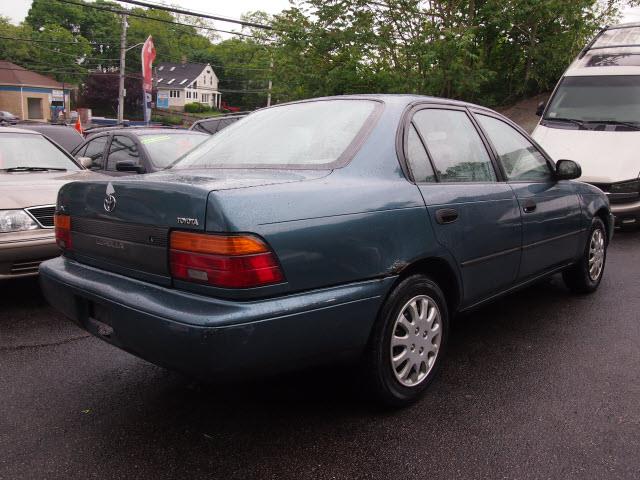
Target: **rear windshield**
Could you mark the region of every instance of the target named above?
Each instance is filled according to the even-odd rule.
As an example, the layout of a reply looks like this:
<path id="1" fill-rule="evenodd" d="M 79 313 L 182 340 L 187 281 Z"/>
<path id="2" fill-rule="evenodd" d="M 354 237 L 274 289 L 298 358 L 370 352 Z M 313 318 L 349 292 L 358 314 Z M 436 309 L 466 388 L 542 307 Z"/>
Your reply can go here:
<path id="1" fill-rule="evenodd" d="M 339 162 L 341 156 L 360 133 L 378 104 L 368 100 L 327 100 L 285 105 L 258 111 L 229 126 L 212 137 L 179 161 L 174 168 L 235 168 L 239 167 L 272 168 L 305 168 L 314 169 L 327 168 Z"/>
<path id="2" fill-rule="evenodd" d="M 179 158 L 209 138 L 207 135 L 199 133 L 177 133 L 175 134 L 153 134 L 141 135 L 140 140 L 147 150 L 152 163 L 156 168 L 165 168 L 174 162 Z"/>
<path id="3" fill-rule="evenodd" d="M 37 134 L 0 133 L 0 170 L 10 169 L 20 167 L 50 168 L 71 170 L 75 171 L 80 169 L 73 161 L 51 142 L 41 135 Z"/>
<path id="4" fill-rule="evenodd" d="M 594 123 L 612 121 L 635 123 L 640 124 L 640 76 L 633 75 L 617 76 L 570 76 L 563 79 L 550 103 L 545 116 L 545 120 L 564 119 L 570 119 Z"/>

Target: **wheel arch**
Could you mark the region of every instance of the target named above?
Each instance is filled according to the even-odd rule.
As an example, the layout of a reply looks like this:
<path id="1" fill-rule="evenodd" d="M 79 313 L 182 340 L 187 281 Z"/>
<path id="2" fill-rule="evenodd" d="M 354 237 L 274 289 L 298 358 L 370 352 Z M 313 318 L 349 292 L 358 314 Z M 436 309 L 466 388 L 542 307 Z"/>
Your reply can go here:
<path id="1" fill-rule="evenodd" d="M 607 236 L 607 240 L 611 238 L 612 230 L 611 232 L 612 227 L 609 221 L 609 211 L 604 205 L 595 212 L 595 216 L 600 218 L 604 224 Z"/>
<path id="2" fill-rule="evenodd" d="M 428 257 L 413 262 L 408 265 L 399 272 L 399 276 L 392 289 L 406 278 L 412 275 L 420 274 L 428 277 L 432 280 L 439 286 L 443 293 L 447 302 L 447 306 L 451 317 L 458 311 L 462 298 L 462 288 L 456 271 L 448 261 L 439 257 Z"/>

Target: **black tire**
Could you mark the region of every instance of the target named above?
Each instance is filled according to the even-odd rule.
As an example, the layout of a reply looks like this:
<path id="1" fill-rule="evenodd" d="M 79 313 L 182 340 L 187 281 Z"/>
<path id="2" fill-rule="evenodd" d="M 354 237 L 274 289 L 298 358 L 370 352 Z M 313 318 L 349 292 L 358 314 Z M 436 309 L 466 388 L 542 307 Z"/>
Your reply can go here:
<path id="1" fill-rule="evenodd" d="M 417 400 L 437 375 L 446 347 L 449 328 L 449 315 L 444 295 L 438 285 L 423 275 L 413 275 L 400 282 L 394 289 L 387 299 L 381 310 L 374 326 L 366 354 L 366 366 L 369 376 L 369 384 L 375 396 L 385 405 L 398 408 L 408 406 Z M 431 367 L 424 365 L 426 375 L 413 386 L 406 386 L 397 378 L 392 365 L 391 354 L 391 343 L 395 328 L 402 328 L 396 326 L 396 321 L 404 307 L 412 300 L 418 297 L 424 300 L 422 296 L 428 297 L 427 302 L 431 300 L 439 313 L 440 337 L 439 341 L 434 338 L 433 343 L 440 342 Z M 427 336 L 426 329 L 423 329 L 424 335 Z"/>
<path id="2" fill-rule="evenodd" d="M 608 244 L 608 235 L 604 223 L 599 217 L 593 219 L 585 247 L 579 261 L 575 264 L 563 272 L 563 279 L 567 287 L 574 293 L 585 294 L 594 292 L 598 287 L 601 282 L 603 276 L 606 263 L 606 256 Z M 602 262 L 602 267 L 596 278 L 592 278 L 589 271 L 590 252 L 592 240 L 596 231 L 600 231 L 604 239 L 604 252 Z"/>

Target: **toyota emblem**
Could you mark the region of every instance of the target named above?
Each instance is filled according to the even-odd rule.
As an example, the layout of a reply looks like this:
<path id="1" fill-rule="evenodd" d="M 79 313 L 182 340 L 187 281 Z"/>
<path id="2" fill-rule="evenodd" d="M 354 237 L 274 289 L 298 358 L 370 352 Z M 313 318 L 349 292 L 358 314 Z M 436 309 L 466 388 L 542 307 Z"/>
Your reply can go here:
<path id="1" fill-rule="evenodd" d="M 110 212 L 111 212 L 115 209 L 116 205 L 116 198 L 111 194 L 106 195 L 103 205 L 105 211 Z"/>

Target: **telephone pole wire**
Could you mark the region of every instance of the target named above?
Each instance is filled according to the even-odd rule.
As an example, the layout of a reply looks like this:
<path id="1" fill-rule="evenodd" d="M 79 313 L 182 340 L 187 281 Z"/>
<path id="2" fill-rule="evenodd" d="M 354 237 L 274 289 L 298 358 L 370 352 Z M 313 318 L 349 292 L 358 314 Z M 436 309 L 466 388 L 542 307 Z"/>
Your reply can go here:
<path id="1" fill-rule="evenodd" d="M 118 117 L 117 119 L 118 123 L 122 123 L 124 118 L 124 101 L 125 91 L 124 87 L 125 73 L 126 45 L 127 22 L 127 18 L 126 14 L 122 14 L 122 22 L 120 44 L 120 61 L 119 84 L 118 113 Z"/>

